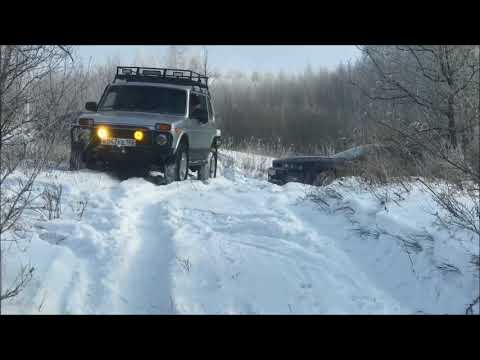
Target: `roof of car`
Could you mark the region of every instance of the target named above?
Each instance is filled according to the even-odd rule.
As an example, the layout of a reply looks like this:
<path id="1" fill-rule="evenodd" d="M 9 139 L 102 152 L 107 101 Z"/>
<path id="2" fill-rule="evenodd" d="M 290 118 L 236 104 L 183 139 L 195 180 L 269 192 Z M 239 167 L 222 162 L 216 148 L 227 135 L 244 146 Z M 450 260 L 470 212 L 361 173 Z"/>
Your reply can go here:
<path id="1" fill-rule="evenodd" d="M 156 86 L 152 84 L 161 84 L 169 85 L 173 88 L 188 90 L 207 95 L 209 95 L 208 84 L 208 76 L 199 73 L 191 70 L 166 68 L 158 68 L 131 66 L 117 66 L 117 70 L 113 81 L 113 85 L 119 81 L 123 83 L 144 83 L 151 84 L 150 86 Z"/>
<path id="2" fill-rule="evenodd" d="M 180 85 L 164 83 L 148 82 L 140 82 L 128 81 L 116 80 L 115 83 L 111 83 L 111 85 L 116 85 L 137 86 L 146 86 L 159 87 L 163 87 L 174 88 L 182 90 L 192 90 L 191 86 Z"/>

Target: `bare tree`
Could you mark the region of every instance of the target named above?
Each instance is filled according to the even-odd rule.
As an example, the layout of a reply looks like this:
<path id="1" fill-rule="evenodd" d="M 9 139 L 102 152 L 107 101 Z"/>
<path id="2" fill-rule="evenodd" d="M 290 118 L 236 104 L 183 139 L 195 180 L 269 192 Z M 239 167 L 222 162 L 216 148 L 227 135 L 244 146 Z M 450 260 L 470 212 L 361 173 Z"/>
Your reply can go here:
<path id="1" fill-rule="evenodd" d="M 478 47 L 470 46 L 427 46 L 418 45 L 414 46 L 366 46 L 361 49 L 367 61 L 367 71 L 376 74 L 374 86 L 364 93 L 372 100 L 381 100 L 402 105 L 415 106 L 416 110 L 422 112 L 421 121 L 424 126 L 423 133 L 435 132 L 448 140 L 450 147 L 456 148 L 458 144 L 458 133 L 470 133 L 475 125 L 478 108 L 478 72 Z"/>
<path id="2" fill-rule="evenodd" d="M 34 198 L 32 187 L 38 174 L 47 164 L 66 114 L 76 107 L 76 82 L 71 80 L 73 58 L 71 46 L 21 45 L 1 45 L 0 50 L 0 186 L 1 190 L 0 205 L 0 251 L 4 241 L 14 241 L 10 231 L 18 227 L 23 213 L 30 205 Z M 1 300 L 16 295 L 25 286 L 33 271 L 32 268 L 22 270 L 16 284 L 7 289 L 3 289 L 2 276 L 0 272 L 0 311 L 1 313 Z M 0 253 L 0 271 L 2 270 L 3 253 Z"/>
<path id="3" fill-rule="evenodd" d="M 168 47 L 165 62 L 169 67 L 174 68 L 184 68 L 186 65 L 186 56 L 187 48 L 182 46 L 178 46 L 172 45 Z"/>
<path id="4" fill-rule="evenodd" d="M 202 49 L 202 71 L 205 76 L 209 76 L 211 75 L 209 72 L 208 52 L 208 48 L 205 46 L 203 46 Z"/>
<path id="5" fill-rule="evenodd" d="M 364 94 L 372 101 L 371 105 L 383 107 L 382 115 L 375 118 L 375 123 L 384 127 L 390 136 L 397 139 L 399 143 L 407 143 L 417 149 L 419 153 L 426 153 L 435 158 L 442 161 L 477 183 L 479 182 L 478 155 L 476 148 L 479 124 L 479 62 L 478 47 L 470 46 L 418 46 L 363 46 L 364 61 L 359 73 L 362 77 L 356 82 Z M 462 141 L 459 149 L 459 134 Z"/>

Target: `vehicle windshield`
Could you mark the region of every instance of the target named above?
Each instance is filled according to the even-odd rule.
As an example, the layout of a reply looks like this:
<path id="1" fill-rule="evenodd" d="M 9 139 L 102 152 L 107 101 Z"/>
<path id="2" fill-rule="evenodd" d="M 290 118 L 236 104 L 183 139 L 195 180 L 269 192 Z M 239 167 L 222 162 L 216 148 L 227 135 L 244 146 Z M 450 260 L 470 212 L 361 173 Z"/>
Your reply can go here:
<path id="1" fill-rule="evenodd" d="M 99 105 L 99 111 L 120 110 L 161 113 L 179 115 L 185 115 L 186 111 L 186 91 L 184 90 L 165 87 L 129 85 L 114 85 L 109 88 L 107 93 L 103 100 Z"/>

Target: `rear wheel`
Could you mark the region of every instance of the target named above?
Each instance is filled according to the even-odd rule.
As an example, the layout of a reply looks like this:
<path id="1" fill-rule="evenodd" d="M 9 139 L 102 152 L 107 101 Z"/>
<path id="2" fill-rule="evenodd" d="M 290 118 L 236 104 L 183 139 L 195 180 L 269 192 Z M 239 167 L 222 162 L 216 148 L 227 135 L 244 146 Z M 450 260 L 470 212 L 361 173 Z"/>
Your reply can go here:
<path id="1" fill-rule="evenodd" d="M 207 163 L 201 166 L 198 171 L 198 179 L 201 180 L 206 180 L 209 178 L 216 178 L 218 153 L 217 153 L 216 149 L 211 149 L 207 158 Z"/>

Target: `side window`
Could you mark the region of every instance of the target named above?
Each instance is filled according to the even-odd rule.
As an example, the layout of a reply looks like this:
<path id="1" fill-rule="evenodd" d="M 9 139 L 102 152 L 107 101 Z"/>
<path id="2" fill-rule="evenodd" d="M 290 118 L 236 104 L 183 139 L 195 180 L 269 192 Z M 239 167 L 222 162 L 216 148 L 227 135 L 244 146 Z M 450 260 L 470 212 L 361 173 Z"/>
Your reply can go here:
<path id="1" fill-rule="evenodd" d="M 189 114 L 189 116 L 192 116 L 193 112 L 198 109 L 202 110 L 207 111 L 207 106 L 206 97 L 202 95 L 199 95 L 194 93 L 190 93 Z"/>
<path id="2" fill-rule="evenodd" d="M 213 115 L 214 117 L 213 109 L 212 107 L 210 97 L 209 99 L 208 97 L 207 102 L 209 117 L 209 121 L 213 121 Z"/>

